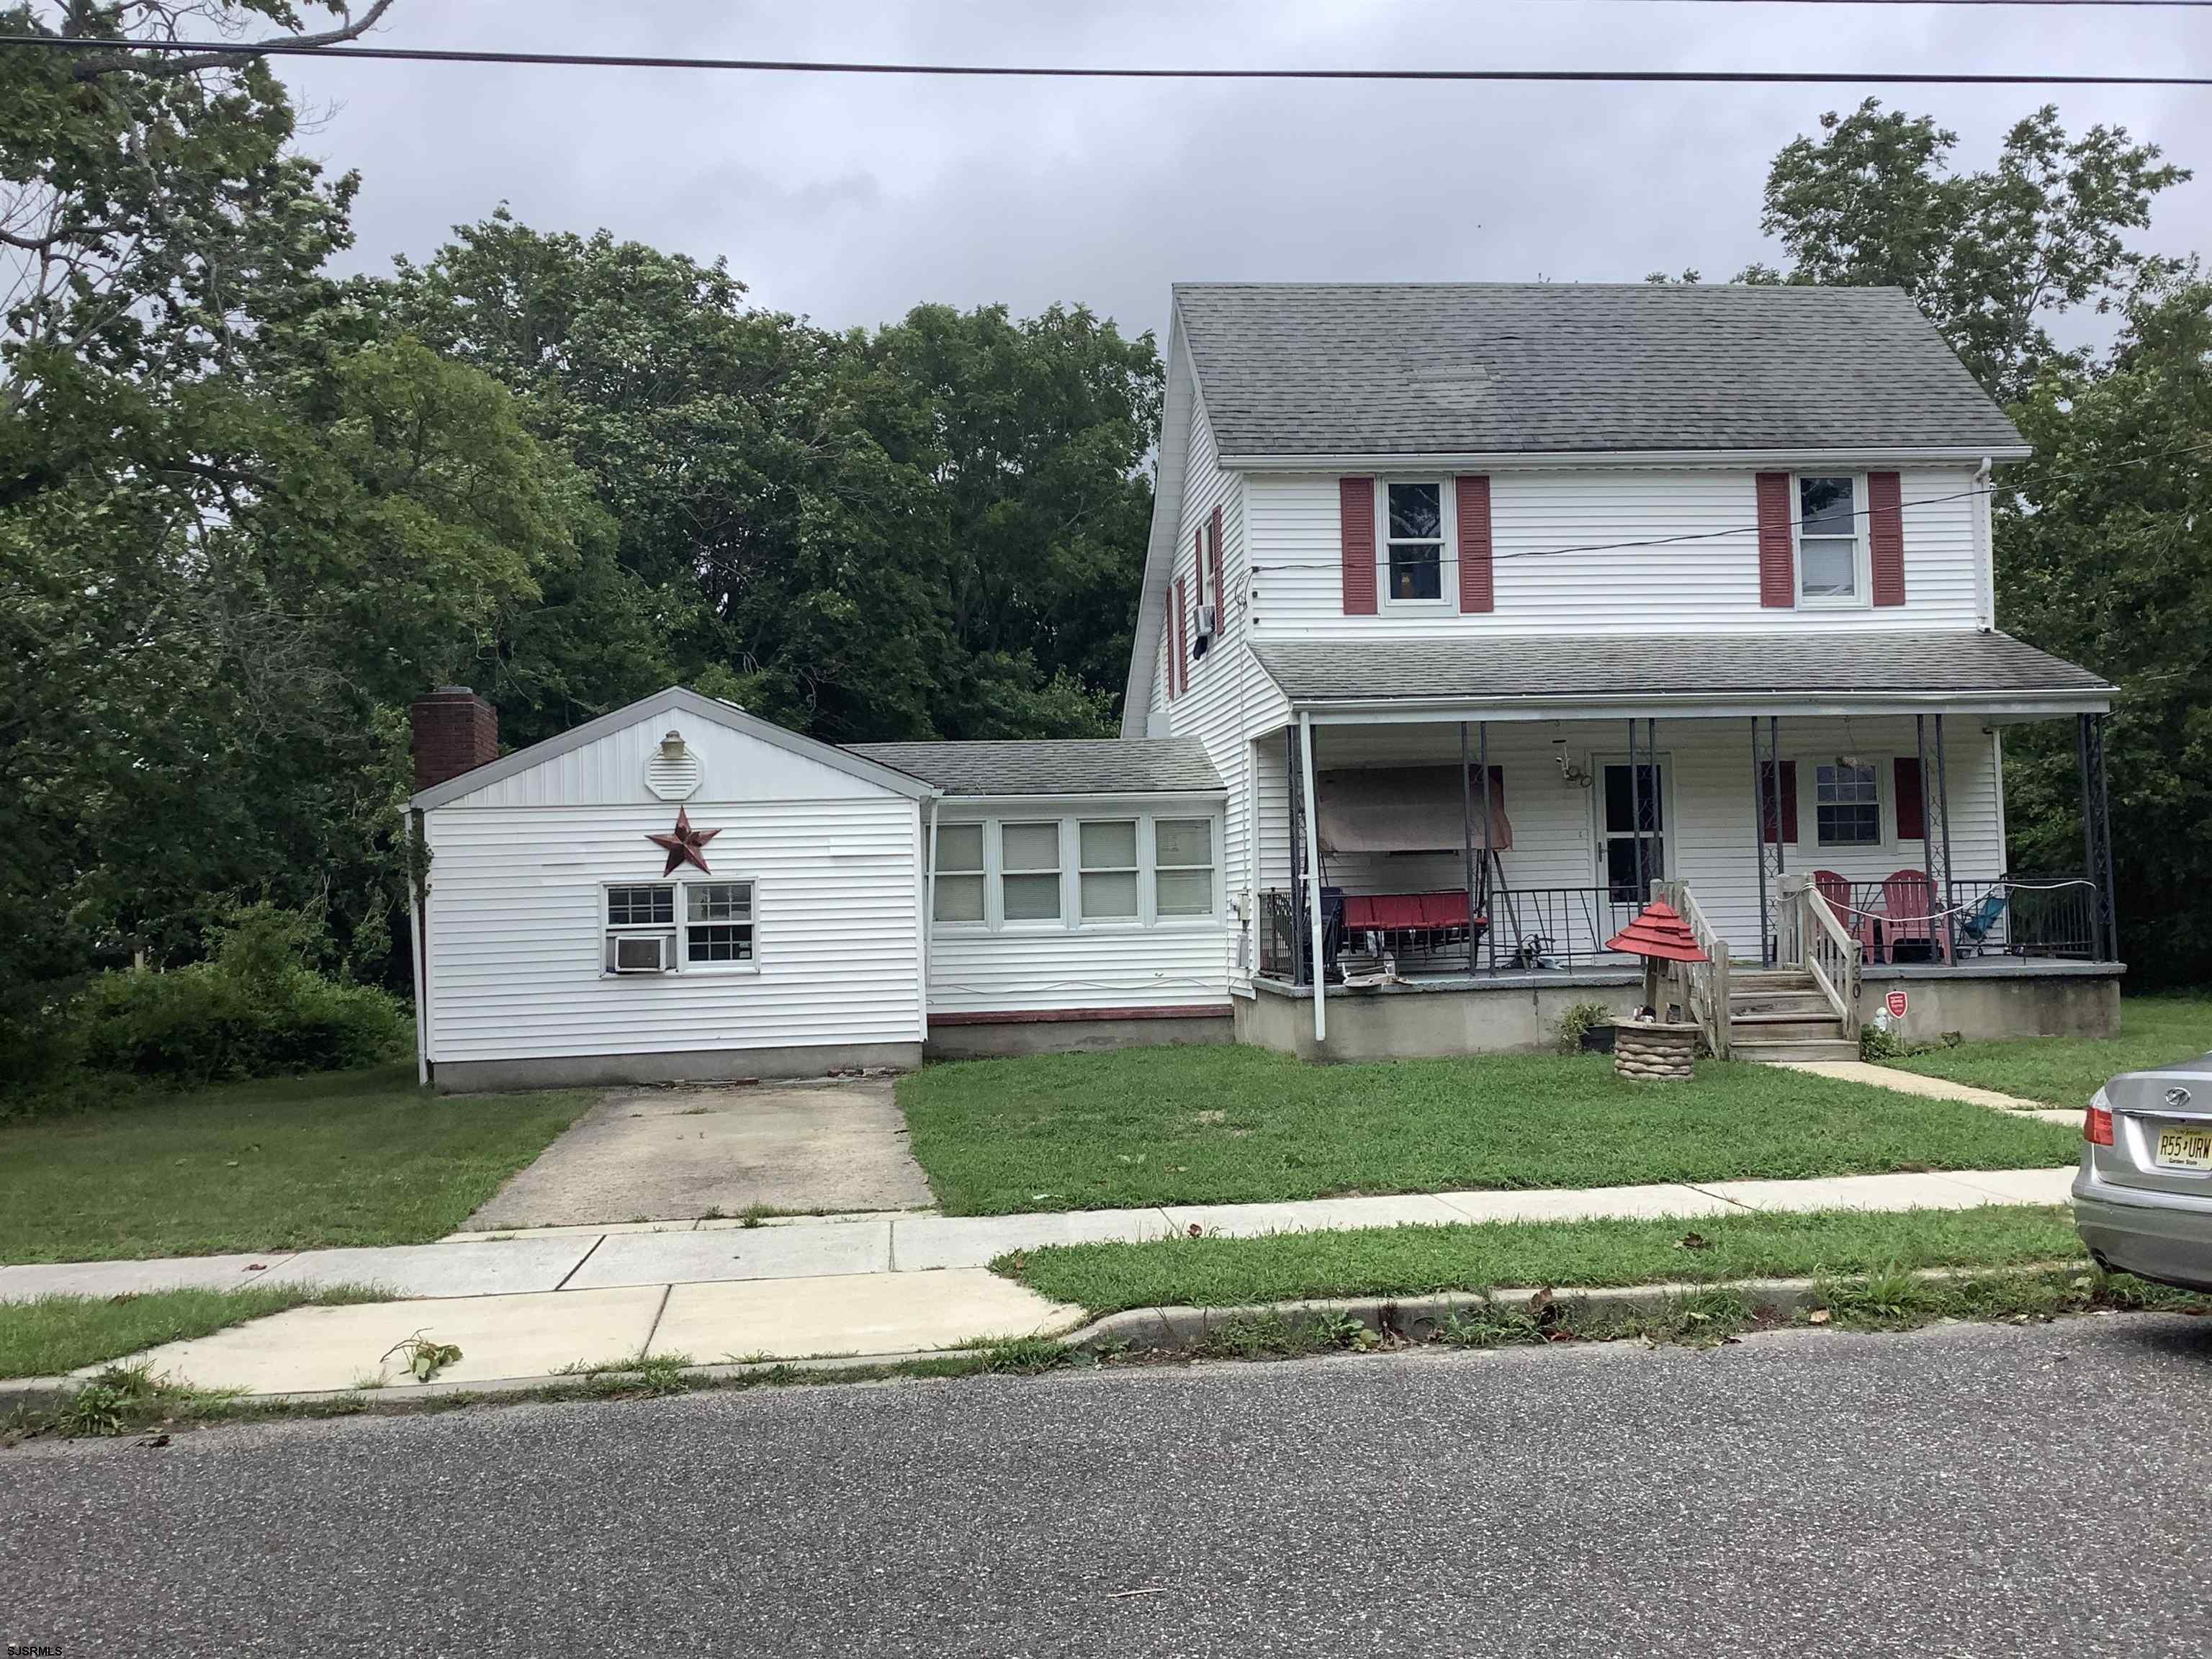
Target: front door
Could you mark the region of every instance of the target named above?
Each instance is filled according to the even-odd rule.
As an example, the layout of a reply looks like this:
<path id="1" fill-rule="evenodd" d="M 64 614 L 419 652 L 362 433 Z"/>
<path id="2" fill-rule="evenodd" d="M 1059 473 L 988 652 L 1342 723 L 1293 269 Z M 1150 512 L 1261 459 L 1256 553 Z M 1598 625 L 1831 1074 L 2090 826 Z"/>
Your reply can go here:
<path id="1" fill-rule="evenodd" d="M 1600 805 L 1601 845 L 1599 851 L 1611 898 L 1616 902 L 1640 903 L 1649 896 L 1650 882 L 1666 877 L 1664 795 L 1666 763 L 1639 763 L 1633 771 L 1626 763 L 1604 764 L 1602 770 L 1602 797 Z M 1639 805 L 1643 866 L 1638 864 Z"/>

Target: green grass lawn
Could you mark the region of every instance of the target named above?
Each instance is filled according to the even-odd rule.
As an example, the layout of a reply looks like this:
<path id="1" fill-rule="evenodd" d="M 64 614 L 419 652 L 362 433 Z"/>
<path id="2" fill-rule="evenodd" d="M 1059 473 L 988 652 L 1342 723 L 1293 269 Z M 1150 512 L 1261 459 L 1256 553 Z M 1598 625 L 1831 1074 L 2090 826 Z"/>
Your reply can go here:
<path id="1" fill-rule="evenodd" d="M 1056 1300 L 1079 1304 L 1096 1316 L 1137 1306 L 1227 1306 L 1327 1297 L 1397 1296 L 1547 1285 L 1583 1288 L 1769 1276 L 1821 1278 L 1937 1267 L 2002 1267 L 2085 1258 L 2064 1207 L 1993 1206 L 1972 1210 L 1743 1214 L 1706 1218 L 1480 1224 L 1060 1246 L 1000 1258 L 994 1268 Z"/>
<path id="2" fill-rule="evenodd" d="M 948 1213 L 976 1214 L 1477 1188 L 1571 1188 L 1763 1176 L 1784 1178 L 1920 1169 L 2051 1167 L 2072 1162 L 2079 1150 L 2073 1131 L 1969 1106 L 1753 1064 L 1703 1062 L 1693 1082 L 1653 1085 L 1618 1079 L 1605 1056 L 1498 1055 L 1316 1066 L 1255 1048 L 1223 1045 L 969 1061 L 928 1067 L 897 1085 L 916 1156 Z"/>
<path id="3" fill-rule="evenodd" d="M 470 1097 L 439 1097 L 415 1086 L 411 1066 L 295 1079 L 268 1079 L 163 1097 L 137 1096 L 127 1107 L 0 1124 L 0 1262 L 39 1262 L 423 1242 L 451 1231 L 509 1176 L 533 1159 L 594 1097 L 586 1091 Z"/>
<path id="4" fill-rule="evenodd" d="M 181 1289 L 112 1297 L 57 1295 L 23 1303 L 0 1303 L 0 1377 L 47 1376 L 125 1357 L 161 1344 L 202 1336 L 234 1325 L 309 1304 L 320 1305 L 392 1300 L 391 1293 L 362 1286 L 322 1286 L 270 1284 L 231 1290 Z"/>
<path id="5" fill-rule="evenodd" d="M 1905 1068 L 2062 1107 L 2080 1108 L 2108 1078 L 2121 1072 L 2163 1066 L 2212 1051 L 2212 994 L 2131 996 L 2121 1000 L 2119 1035 L 2109 1039 L 2041 1038 L 1971 1042 L 1887 1063 Z"/>

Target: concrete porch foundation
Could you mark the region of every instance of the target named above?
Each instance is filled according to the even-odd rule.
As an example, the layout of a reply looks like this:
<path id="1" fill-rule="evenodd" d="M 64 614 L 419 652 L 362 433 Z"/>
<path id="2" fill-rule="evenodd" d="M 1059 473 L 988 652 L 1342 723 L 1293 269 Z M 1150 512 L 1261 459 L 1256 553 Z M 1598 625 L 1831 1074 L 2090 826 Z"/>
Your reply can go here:
<path id="1" fill-rule="evenodd" d="M 1351 1060 L 1478 1053 L 1550 1051 L 1556 1046 L 1559 1018 L 1573 1004 L 1595 1001 L 1625 1019 L 1640 1000 L 1640 978 L 1635 971 L 1586 969 L 1438 979 L 1358 992 L 1332 988 L 1327 995 L 1327 1043 L 1314 1042 L 1311 990 L 1262 979 L 1235 1000 L 1236 1040 L 1316 1060 Z M 1906 994 L 1907 1014 L 1893 1024 L 1906 1041 L 1936 1042 L 1953 1031 L 1969 1042 L 2038 1036 L 2109 1036 L 2118 1030 L 2121 964 L 1992 958 L 1952 966 L 1869 967 L 1863 977 L 1861 1013 L 1870 1021 L 1893 990 Z"/>

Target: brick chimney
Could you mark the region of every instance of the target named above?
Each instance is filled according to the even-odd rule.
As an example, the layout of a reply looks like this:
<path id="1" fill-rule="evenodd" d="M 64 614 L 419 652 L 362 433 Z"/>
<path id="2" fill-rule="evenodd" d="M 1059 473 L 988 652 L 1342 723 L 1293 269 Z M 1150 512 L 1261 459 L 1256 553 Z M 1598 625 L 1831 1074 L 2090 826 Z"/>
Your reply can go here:
<path id="1" fill-rule="evenodd" d="M 492 706 L 466 686 L 442 686 L 410 704 L 410 716 L 416 790 L 424 790 L 498 758 L 497 714 Z"/>

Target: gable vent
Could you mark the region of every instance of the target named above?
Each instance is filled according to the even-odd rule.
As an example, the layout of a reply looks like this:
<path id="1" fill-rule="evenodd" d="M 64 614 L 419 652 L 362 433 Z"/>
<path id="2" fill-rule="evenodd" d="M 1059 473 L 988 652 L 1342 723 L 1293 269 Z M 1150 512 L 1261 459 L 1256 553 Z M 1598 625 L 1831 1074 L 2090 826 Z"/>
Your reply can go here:
<path id="1" fill-rule="evenodd" d="M 666 733 L 645 765 L 645 781 L 649 792 L 664 801 L 680 801 L 691 797 L 703 782 L 703 767 L 697 756 L 688 749 L 680 733 L 672 730 Z"/>

